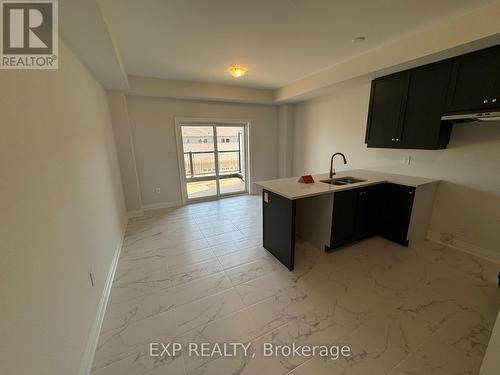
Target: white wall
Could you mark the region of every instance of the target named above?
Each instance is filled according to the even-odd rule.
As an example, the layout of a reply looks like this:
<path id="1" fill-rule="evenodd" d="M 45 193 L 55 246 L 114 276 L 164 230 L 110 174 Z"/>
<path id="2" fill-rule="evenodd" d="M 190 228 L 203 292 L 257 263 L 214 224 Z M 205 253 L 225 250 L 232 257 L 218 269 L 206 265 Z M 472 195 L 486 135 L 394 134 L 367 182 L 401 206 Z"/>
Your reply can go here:
<path id="1" fill-rule="evenodd" d="M 290 177 L 292 175 L 293 149 L 293 131 L 294 121 L 293 117 L 294 113 L 294 104 L 284 104 L 279 106 L 278 119 L 278 166 L 278 173 L 280 178 Z"/>
<path id="2" fill-rule="evenodd" d="M 296 104 L 294 142 L 293 169 L 294 175 L 323 172 L 329 169 L 329 158 L 333 152 L 344 152 L 348 160 L 348 166 L 337 163 L 337 169 L 372 168 L 397 173 L 442 179 L 438 190 L 430 229 L 437 238 L 460 247 L 480 251 L 500 260 L 500 230 L 500 176 L 498 164 L 500 159 L 500 123 L 455 125 L 448 148 L 440 151 L 408 150 L 368 149 L 364 143 L 370 86 L 364 84 L 340 94 L 332 95 Z M 402 164 L 403 157 L 408 155 L 412 157 L 411 165 Z"/>
<path id="3" fill-rule="evenodd" d="M 113 127 L 114 135 L 119 163 L 124 194 L 127 209 L 132 216 L 142 215 L 142 207 L 141 192 L 138 177 L 132 138 L 130 123 L 125 94 L 118 92 L 111 91 L 107 93 Z"/>
<path id="4" fill-rule="evenodd" d="M 94 322 L 105 279 L 115 250 L 122 236 L 122 229 L 126 223 L 123 197 L 106 94 L 103 89 L 68 49 L 60 42 L 60 68 L 56 71 L 0 71 L 0 264 L 0 373 L 22 375 L 65 375 L 78 373 L 90 330 Z M 90 287 L 89 270 L 94 272 L 95 287 Z"/>
<path id="5" fill-rule="evenodd" d="M 251 176 L 253 181 L 276 178 L 278 173 L 278 108 L 275 106 L 192 101 L 183 100 L 127 96 L 127 105 L 132 131 L 136 163 L 142 194 L 142 201 L 145 207 L 156 204 L 178 204 L 182 200 L 178 166 L 174 117 L 183 117 L 238 118 L 251 120 L 250 135 L 252 143 L 251 156 Z M 157 186 L 161 189 L 160 195 L 153 192 Z"/>
<path id="6" fill-rule="evenodd" d="M 127 95 L 134 96 L 165 98 L 175 99 L 196 100 L 231 103 L 274 104 L 274 90 L 243 87 L 233 85 L 201 82 L 197 82 L 134 76 L 129 76 L 130 86 L 125 92 Z"/>

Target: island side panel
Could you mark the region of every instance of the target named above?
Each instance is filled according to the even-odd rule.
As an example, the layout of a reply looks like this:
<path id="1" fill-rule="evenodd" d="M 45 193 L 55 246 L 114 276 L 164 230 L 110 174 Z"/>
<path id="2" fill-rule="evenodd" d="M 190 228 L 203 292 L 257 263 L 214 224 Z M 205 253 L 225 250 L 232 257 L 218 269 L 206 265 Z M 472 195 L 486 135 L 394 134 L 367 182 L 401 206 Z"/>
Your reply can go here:
<path id="1" fill-rule="evenodd" d="M 290 270 L 294 270 L 295 222 L 295 216 L 296 202 L 264 189 L 262 194 L 263 210 L 263 246 Z"/>

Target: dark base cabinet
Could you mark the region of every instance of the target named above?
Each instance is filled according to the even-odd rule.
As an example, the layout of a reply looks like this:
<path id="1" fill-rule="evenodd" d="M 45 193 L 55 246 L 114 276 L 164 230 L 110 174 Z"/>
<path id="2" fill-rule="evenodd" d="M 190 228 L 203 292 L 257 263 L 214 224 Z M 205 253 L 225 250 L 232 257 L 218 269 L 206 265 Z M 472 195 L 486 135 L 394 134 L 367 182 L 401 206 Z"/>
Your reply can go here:
<path id="1" fill-rule="evenodd" d="M 330 247 L 332 249 L 372 235 L 373 235 L 375 222 L 377 211 L 377 197 L 378 186 L 369 186 L 367 187 L 347 190 L 334 193 L 334 201 Z"/>
<path id="2" fill-rule="evenodd" d="M 294 266 L 295 225 L 295 212 L 296 202 L 271 192 L 264 190 L 262 195 L 263 199 L 263 247 L 271 253 L 283 264 L 290 270 L 293 270 Z"/>
<path id="3" fill-rule="evenodd" d="M 408 245 L 407 239 L 415 192 L 416 188 L 407 186 L 389 183 L 385 183 L 335 192 L 333 196 L 333 205 L 330 246 L 325 246 L 326 250 L 331 250 L 373 235 L 378 235 L 403 245 Z M 264 190 L 262 195 L 263 209 L 263 246 L 283 264 L 290 270 L 294 270 L 295 225 L 296 201 L 288 199 L 280 195 Z"/>
<path id="4" fill-rule="evenodd" d="M 331 240 L 329 249 L 334 249 L 373 235 L 379 235 L 390 240 L 406 246 L 408 242 L 407 238 L 413 203 L 415 188 L 391 183 L 383 184 L 342 191 L 334 193 Z"/>
<path id="5" fill-rule="evenodd" d="M 376 231 L 378 235 L 390 240 L 401 244 L 407 246 L 408 242 L 407 238 L 414 198 L 415 188 L 391 183 L 380 185 L 378 216 Z"/>

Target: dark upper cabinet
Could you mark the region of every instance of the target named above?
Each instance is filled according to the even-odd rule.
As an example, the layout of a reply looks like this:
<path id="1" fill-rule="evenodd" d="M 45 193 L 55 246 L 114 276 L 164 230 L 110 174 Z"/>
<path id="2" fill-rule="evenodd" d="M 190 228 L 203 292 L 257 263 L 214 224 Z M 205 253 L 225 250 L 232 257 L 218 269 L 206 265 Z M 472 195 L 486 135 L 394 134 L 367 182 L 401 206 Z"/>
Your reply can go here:
<path id="1" fill-rule="evenodd" d="M 445 149 L 449 141 L 452 125 L 449 123 L 442 123 L 441 118 L 447 97 L 448 85 L 452 67 L 452 60 L 447 60 L 442 62 L 424 66 L 410 71 L 410 78 L 404 116 L 402 122 L 401 131 L 397 138 L 399 139 L 398 144 L 401 148 L 416 149 Z"/>
<path id="2" fill-rule="evenodd" d="M 379 235 L 390 240 L 405 245 L 409 244 L 407 238 L 414 198 L 415 188 L 391 183 L 380 185 L 379 196 L 379 211 L 377 217 L 377 226 L 376 230 Z"/>
<path id="3" fill-rule="evenodd" d="M 487 110 L 496 108 L 500 108 L 500 45 L 461 56 L 454 59 L 453 72 L 450 83 L 447 101 L 445 109 L 445 113 L 458 113 L 479 110 Z"/>
<path id="4" fill-rule="evenodd" d="M 332 249 L 374 234 L 375 228 L 376 217 L 378 213 L 377 204 L 377 194 L 379 186 L 369 186 L 356 189 L 351 189 L 334 193 L 333 215 L 330 248 Z"/>
<path id="5" fill-rule="evenodd" d="M 448 144 L 453 124 L 441 121 L 441 115 L 477 111 L 500 109 L 500 45 L 490 48 L 431 64 L 375 79 L 372 83 L 365 142 L 368 147 L 414 149 L 444 149 Z"/>
<path id="6" fill-rule="evenodd" d="M 369 147 L 397 147 L 396 141 L 400 131 L 401 117 L 404 110 L 409 79 L 409 75 L 404 73 L 398 73 L 392 75 L 380 78 L 372 81 L 369 112 L 368 117 L 368 124 L 366 134 L 366 141 Z"/>
<path id="7" fill-rule="evenodd" d="M 445 148 L 449 140 L 451 129 L 451 124 L 441 125 L 441 118 L 445 104 L 452 64 L 450 60 L 428 65 L 377 79 L 372 82 L 372 87 L 366 137 L 367 147 L 390 148 L 438 149 Z"/>
<path id="8" fill-rule="evenodd" d="M 497 109 L 500 108 L 500 63 L 497 62 L 498 66 L 496 78 L 494 83 L 492 92 L 491 99 L 492 106 Z M 498 60 L 500 60 L 500 47 L 497 47 L 497 60 Z"/>
<path id="9" fill-rule="evenodd" d="M 495 107 L 493 108 L 498 109 L 500 108 L 500 68 L 497 73 L 497 78 L 495 81 L 495 83 L 492 92 L 493 92 L 491 102 Z"/>

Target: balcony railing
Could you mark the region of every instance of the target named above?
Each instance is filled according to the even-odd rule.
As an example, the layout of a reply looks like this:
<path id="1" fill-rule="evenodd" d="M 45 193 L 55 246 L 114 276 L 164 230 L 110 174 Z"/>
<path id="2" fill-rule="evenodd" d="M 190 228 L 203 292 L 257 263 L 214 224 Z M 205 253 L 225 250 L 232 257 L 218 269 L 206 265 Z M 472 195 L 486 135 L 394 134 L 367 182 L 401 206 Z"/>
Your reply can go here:
<path id="1" fill-rule="evenodd" d="M 184 152 L 184 165 L 187 179 L 193 181 L 201 181 L 211 179 L 215 176 L 216 172 L 215 167 L 215 151 L 191 151 L 189 152 Z M 223 178 L 236 177 L 243 178 L 241 158 L 240 150 L 218 150 L 219 178 Z"/>

